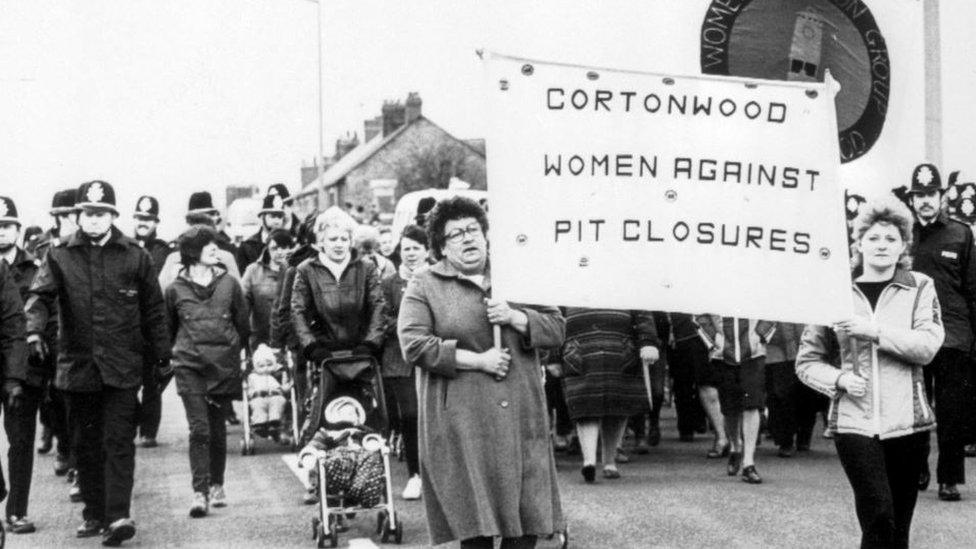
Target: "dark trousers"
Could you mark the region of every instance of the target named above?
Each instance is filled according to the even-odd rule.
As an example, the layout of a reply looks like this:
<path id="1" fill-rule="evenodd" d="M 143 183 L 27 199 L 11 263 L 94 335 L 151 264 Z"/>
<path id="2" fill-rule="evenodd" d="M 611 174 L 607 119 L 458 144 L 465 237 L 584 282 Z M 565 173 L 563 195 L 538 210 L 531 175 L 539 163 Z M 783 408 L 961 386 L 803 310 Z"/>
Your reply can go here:
<path id="1" fill-rule="evenodd" d="M 809 448 L 817 412 L 821 410 L 827 402 L 826 398 L 800 382 L 795 372 L 794 363 L 790 361 L 771 364 L 767 364 L 765 369 L 766 377 L 767 404 L 769 411 L 769 428 L 777 445 L 781 447 L 804 447 Z"/>
<path id="2" fill-rule="evenodd" d="M 911 435 L 885 440 L 853 434 L 836 434 L 835 439 L 838 456 L 855 494 L 855 507 L 862 533 L 861 548 L 907 548 L 909 544 L 909 533 L 918 492 L 918 479 L 925 456 L 926 432 Z"/>
<path id="3" fill-rule="evenodd" d="M 403 437 L 404 451 L 408 472 L 411 476 L 419 474 L 419 448 L 417 402 L 415 379 L 411 377 L 384 377 L 383 381 L 390 427 L 397 430 Z"/>
<path id="4" fill-rule="evenodd" d="M 67 417 L 67 407 L 63 392 L 53 387 L 53 382 L 48 381 L 44 396 L 39 406 L 40 420 L 43 426 L 50 430 L 57 441 L 57 453 L 62 456 L 69 456 L 71 444 L 70 438 L 72 430 L 68 428 Z"/>
<path id="5" fill-rule="evenodd" d="M 8 458 L 9 492 L 6 504 L 6 517 L 22 517 L 27 515 L 30 489 L 33 469 L 34 455 L 33 443 L 35 439 L 37 411 L 45 393 L 44 388 L 23 385 L 23 400 L 17 410 L 10 410 L 5 399 L 3 403 L 4 425 L 9 443 Z"/>
<path id="6" fill-rule="evenodd" d="M 84 520 L 100 520 L 110 523 L 116 520 L 129 517 L 135 465 L 135 446 L 134 441 L 138 411 L 137 389 L 122 389 L 104 387 L 98 392 L 64 392 L 68 409 L 69 425 L 73 427 L 72 450 L 78 472 L 82 499 L 85 505 L 83 514 Z"/>
<path id="7" fill-rule="evenodd" d="M 568 408 L 564 397 L 562 379 L 547 374 L 544 386 L 547 405 L 550 415 L 555 414 L 556 419 L 555 430 L 556 434 L 560 436 L 566 436 L 572 433 L 573 427 L 573 423 L 569 416 Z"/>
<path id="8" fill-rule="evenodd" d="M 976 419 L 976 406 L 973 401 L 974 393 L 974 381 L 973 364 L 968 353 L 956 349 L 942 348 L 930 364 L 925 369 L 926 391 L 936 410 L 937 424 L 936 434 L 939 451 L 936 476 L 938 484 L 965 484 L 965 445 L 971 441 L 973 424 Z"/>
<path id="9" fill-rule="evenodd" d="M 696 379 L 696 369 L 707 366 L 708 358 L 707 349 L 697 341 L 691 342 L 678 342 L 674 349 L 669 350 L 669 369 L 672 380 L 672 390 L 677 418 L 677 427 L 680 435 L 693 435 L 705 423 L 705 414 L 700 401 Z"/>
<path id="10" fill-rule="evenodd" d="M 502 538 L 500 549 L 533 549 L 536 545 L 537 537 L 529 535 L 516 538 Z M 461 549 L 493 549 L 494 545 L 494 538 L 486 536 L 470 538 L 460 541 Z"/>
<path id="11" fill-rule="evenodd" d="M 189 456 L 193 491 L 208 494 L 211 485 L 223 485 L 227 451 L 225 414 L 222 409 L 230 401 L 231 397 L 212 398 L 204 394 L 181 394 L 189 426 Z"/>
<path id="12" fill-rule="evenodd" d="M 152 390 L 143 389 L 139 420 L 139 433 L 141 437 L 148 438 L 156 438 L 160 426 L 162 409 L 162 394 L 166 389 L 173 378 L 172 373 L 155 382 L 156 387 Z"/>

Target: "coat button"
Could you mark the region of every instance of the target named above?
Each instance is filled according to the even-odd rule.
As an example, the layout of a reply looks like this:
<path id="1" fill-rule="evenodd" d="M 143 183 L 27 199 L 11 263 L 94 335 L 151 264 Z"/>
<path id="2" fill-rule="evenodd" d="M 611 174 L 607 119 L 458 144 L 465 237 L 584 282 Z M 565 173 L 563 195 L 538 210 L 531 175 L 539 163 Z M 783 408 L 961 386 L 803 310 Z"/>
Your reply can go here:
<path id="1" fill-rule="evenodd" d="M 506 408 L 509 406 L 509 402 L 507 400 L 503 400 L 499 402 L 499 404 L 502 408 Z"/>

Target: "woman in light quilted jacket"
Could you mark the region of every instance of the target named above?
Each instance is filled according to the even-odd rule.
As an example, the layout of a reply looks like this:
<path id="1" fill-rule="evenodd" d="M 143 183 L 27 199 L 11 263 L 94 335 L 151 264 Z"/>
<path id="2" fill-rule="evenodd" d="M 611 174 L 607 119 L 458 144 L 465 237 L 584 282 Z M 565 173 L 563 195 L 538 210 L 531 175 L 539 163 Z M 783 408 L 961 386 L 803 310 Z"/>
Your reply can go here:
<path id="1" fill-rule="evenodd" d="M 908 547 L 910 525 L 917 497 L 917 482 L 926 453 L 927 432 L 935 427 L 935 417 L 925 396 L 922 368 L 932 360 L 945 338 L 939 304 L 931 277 L 909 270 L 907 253 L 912 237 L 912 216 L 905 206 L 892 198 L 865 205 L 855 224 L 856 248 L 852 281 L 854 317 L 829 327 L 808 326 L 804 332 L 796 364 L 799 380 L 831 398 L 828 430 L 834 433 L 838 455 L 855 494 L 855 506 L 862 533 L 861 547 Z"/>

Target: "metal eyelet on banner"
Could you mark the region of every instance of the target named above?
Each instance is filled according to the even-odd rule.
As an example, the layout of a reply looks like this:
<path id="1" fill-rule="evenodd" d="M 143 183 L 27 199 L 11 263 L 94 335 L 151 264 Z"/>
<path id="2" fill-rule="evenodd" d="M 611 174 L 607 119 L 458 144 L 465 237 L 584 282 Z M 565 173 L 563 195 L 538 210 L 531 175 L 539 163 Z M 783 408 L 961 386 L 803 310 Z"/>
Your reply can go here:
<path id="1" fill-rule="evenodd" d="M 747 89 L 756 89 L 758 88 L 758 84 L 750 82 L 748 82 L 744 84 Z"/>
<path id="2" fill-rule="evenodd" d="M 675 202 L 677 199 L 677 192 L 673 190 L 667 190 L 665 193 L 665 197 L 666 201 L 671 202 Z"/>
<path id="3" fill-rule="evenodd" d="M 587 79 L 594 81 L 598 79 L 599 79 L 599 74 L 595 71 L 588 71 L 586 74 Z"/>
<path id="4" fill-rule="evenodd" d="M 587 256 L 581 256 L 581 257 L 579 261 L 579 266 L 582 267 L 587 267 L 589 264 L 589 260 Z"/>
<path id="5" fill-rule="evenodd" d="M 534 72 L 534 67 L 530 64 L 524 64 L 521 69 L 522 74 L 526 76 L 531 76 Z"/>
<path id="6" fill-rule="evenodd" d="M 670 77 L 666 77 L 661 81 L 666 85 L 673 85 L 676 83 L 675 82 L 674 78 Z"/>
<path id="7" fill-rule="evenodd" d="M 819 249 L 819 255 L 821 259 L 826 260 L 830 258 L 831 254 L 829 248 L 823 247 Z"/>
<path id="8" fill-rule="evenodd" d="M 809 98 L 814 99 L 818 97 L 818 93 L 817 90 L 810 89 L 812 90 L 806 90 L 806 94 Z"/>
<path id="9" fill-rule="evenodd" d="M 516 238 L 516 243 L 520 245 L 525 245 L 527 241 L 527 236 L 524 234 L 518 234 Z"/>

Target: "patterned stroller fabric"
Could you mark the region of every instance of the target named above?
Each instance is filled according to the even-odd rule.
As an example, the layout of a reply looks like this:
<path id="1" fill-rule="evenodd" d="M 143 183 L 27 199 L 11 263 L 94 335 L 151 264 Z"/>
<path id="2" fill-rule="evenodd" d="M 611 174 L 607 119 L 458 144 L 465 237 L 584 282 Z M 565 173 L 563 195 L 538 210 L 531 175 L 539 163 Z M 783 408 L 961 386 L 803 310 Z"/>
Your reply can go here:
<path id="1" fill-rule="evenodd" d="M 384 495 L 385 487 L 384 467 L 379 453 L 348 446 L 340 446 L 326 451 L 325 463 L 326 475 L 326 487 L 330 494 L 344 493 L 346 497 L 346 504 L 357 504 L 363 507 L 372 507 L 380 503 Z"/>

